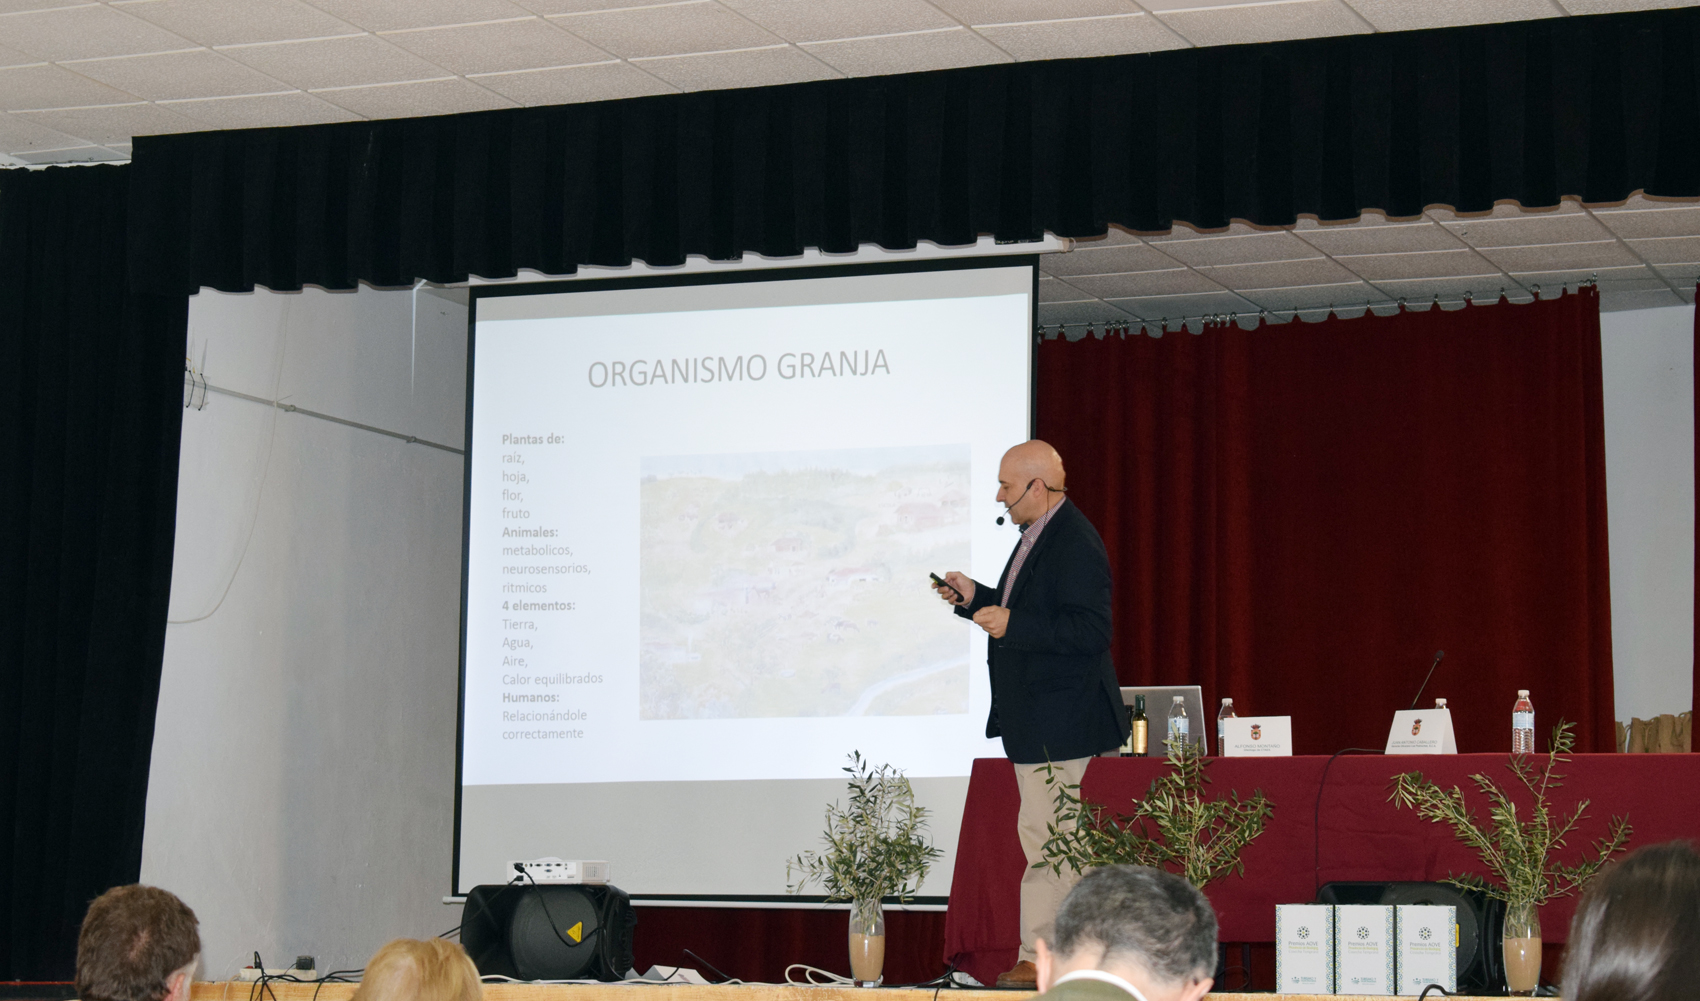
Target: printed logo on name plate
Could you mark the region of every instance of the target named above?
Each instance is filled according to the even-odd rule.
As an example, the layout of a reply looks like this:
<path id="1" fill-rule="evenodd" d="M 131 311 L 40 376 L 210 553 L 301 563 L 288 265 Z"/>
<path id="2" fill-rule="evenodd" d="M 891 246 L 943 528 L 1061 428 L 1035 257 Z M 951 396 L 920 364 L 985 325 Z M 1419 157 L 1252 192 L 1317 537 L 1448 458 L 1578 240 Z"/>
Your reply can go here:
<path id="1" fill-rule="evenodd" d="M 1370 933 L 1369 929 L 1365 926 L 1360 926 L 1356 931 L 1356 935 L 1359 940 L 1367 940 Z"/>
<path id="2" fill-rule="evenodd" d="M 1250 733 L 1251 739 L 1255 741 L 1261 739 L 1261 724 L 1252 724 L 1250 728 Z"/>
<path id="3" fill-rule="evenodd" d="M 1419 718 L 1414 720 L 1411 730 L 1411 734 L 1414 736 L 1419 735 L 1422 725 L 1422 720 Z"/>

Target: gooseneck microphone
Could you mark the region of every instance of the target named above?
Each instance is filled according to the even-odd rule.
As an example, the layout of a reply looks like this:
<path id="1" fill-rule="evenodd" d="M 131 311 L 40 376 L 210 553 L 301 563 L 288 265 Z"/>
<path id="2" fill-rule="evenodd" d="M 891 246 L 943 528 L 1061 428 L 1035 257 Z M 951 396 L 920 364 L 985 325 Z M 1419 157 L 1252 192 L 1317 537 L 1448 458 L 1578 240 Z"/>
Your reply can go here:
<path id="1" fill-rule="evenodd" d="M 1415 710 L 1420 699 L 1423 691 L 1431 678 L 1433 673 L 1444 656 L 1444 650 L 1437 650 L 1432 661 L 1431 666 L 1409 708 Z"/>

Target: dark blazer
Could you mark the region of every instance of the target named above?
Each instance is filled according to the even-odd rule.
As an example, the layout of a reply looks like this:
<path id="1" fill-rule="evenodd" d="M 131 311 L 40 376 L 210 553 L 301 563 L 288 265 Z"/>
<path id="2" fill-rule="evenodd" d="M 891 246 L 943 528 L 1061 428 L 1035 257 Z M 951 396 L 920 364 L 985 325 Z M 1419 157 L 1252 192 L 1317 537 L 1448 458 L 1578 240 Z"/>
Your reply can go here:
<path id="1" fill-rule="evenodd" d="M 1066 498 L 1041 532 L 1014 583 L 1006 636 L 987 641 L 993 703 L 986 728 L 987 738 L 1001 736 L 1007 756 L 1017 764 L 1032 764 L 1089 757 L 1120 746 L 1129 733 L 1110 650 L 1112 631 L 1111 574 L 1105 546 L 1089 520 Z M 955 610 L 964 617 L 1001 602 L 1002 590 L 976 581 L 974 601 Z M 999 582 L 1008 578 L 1011 554 Z"/>

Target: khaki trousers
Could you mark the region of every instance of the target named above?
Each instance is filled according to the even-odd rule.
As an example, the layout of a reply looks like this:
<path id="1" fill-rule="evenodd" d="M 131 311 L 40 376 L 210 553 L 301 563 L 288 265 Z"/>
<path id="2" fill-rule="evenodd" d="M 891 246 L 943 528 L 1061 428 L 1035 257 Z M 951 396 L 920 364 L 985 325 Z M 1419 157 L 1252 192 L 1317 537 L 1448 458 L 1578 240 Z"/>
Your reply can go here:
<path id="1" fill-rule="evenodd" d="M 1048 867 L 1036 869 L 1031 866 L 1043 860 L 1043 846 L 1050 836 L 1048 826 L 1056 822 L 1055 799 L 1058 784 L 1077 785 L 1081 782 L 1090 757 L 1049 763 L 1056 783 L 1047 787 L 1047 764 L 1014 764 L 1020 798 L 1018 836 L 1028 867 L 1023 874 L 1020 886 L 1020 915 L 1021 941 L 1018 960 L 1036 961 L 1035 944 L 1039 938 L 1051 936 L 1050 928 L 1060 904 L 1081 876 L 1066 866 L 1060 875 Z M 1072 829 L 1072 825 L 1059 825 L 1059 829 Z"/>

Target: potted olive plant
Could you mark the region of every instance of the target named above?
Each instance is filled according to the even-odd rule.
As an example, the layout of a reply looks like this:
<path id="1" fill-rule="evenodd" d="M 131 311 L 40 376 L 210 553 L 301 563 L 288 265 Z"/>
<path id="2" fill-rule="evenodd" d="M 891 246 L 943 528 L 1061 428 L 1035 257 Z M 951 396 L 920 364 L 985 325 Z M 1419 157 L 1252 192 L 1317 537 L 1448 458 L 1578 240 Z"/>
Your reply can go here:
<path id="1" fill-rule="evenodd" d="M 1403 773 L 1393 778 L 1390 799 L 1398 807 L 1413 808 L 1421 818 L 1450 825 L 1459 841 L 1476 852 L 1492 879 L 1476 874 L 1453 875 L 1445 881 L 1464 889 L 1472 889 L 1506 902 L 1502 941 L 1508 992 L 1517 995 L 1532 995 L 1538 987 L 1542 949 L 1538 908 L 1549 899 L 1572 894 L 1590 880 L 1627 841 L 1632 831 L 1625 818 L 1613 817 L 1604 839 L 1593 842 L 1593 854 L 1574 866 L 1561 865 L 1552 858 L 1586 816 L 1589 800 L 1580 801 L 1567 813 L 1549 801 L 1549 791 L 1561 786 L 1562 775 L 1555 770 L 1573 746 L 1572 724 L 1561 722 L 1555 729 L 1544 762 L 1534 765 L 1532 755 L 1512 754 L 1507 766 L 1532 802 L 1525 821 L 1511 793 L 1481 773 L 1469 777 L 1489 804 L 1488 824 L 1480 824 L 1458 786 L 1445 791 L 1418 772 Z"/>
<path id="2" fill-rule="evenodd" d="M 825 888 L 828 901 L 850 901 L 849 938 L 852 978 L 860 986 L 878 986 L 882 981 L 885 940 L 882 902 L 887 896 L 907 901 L 924 880 L 932 864 L 942 853 L 927 839 L 927 810 L 915 804 L 912 786 L 902 772 L 884 764 L 874 767 L 854 751 L 850 757 L 847 807 L 840 807 L 836 802 L 827 806 L 823 850 L 803 852 L 787 861 L 787 879 L 797 874 L 797 881 L 787 887 L 794 894 L 813 882 Z"/>

